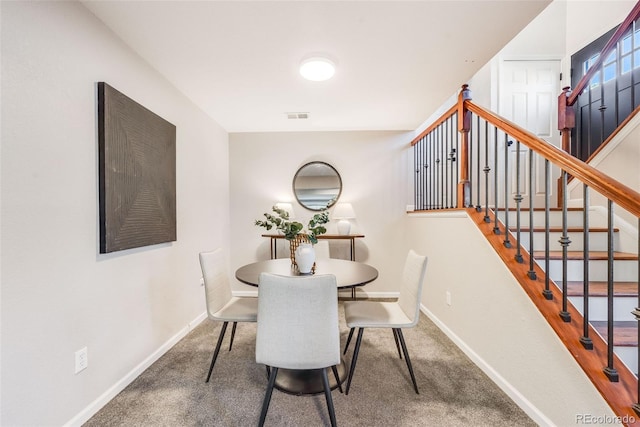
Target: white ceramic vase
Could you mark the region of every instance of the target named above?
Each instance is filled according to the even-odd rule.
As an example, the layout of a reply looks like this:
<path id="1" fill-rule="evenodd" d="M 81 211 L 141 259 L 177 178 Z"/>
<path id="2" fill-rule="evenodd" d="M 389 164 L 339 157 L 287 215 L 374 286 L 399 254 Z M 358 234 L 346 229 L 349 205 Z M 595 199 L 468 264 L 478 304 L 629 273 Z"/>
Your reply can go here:
<path id="1" fill-rule="evenodd" d="M 311 273 L 312 268 L 315 261 L 315 250 L 311 243 L 300 243 L 295 252 L 295 260 L 298 267 L 299 272 L 303 274 L 307 274 Z"/>

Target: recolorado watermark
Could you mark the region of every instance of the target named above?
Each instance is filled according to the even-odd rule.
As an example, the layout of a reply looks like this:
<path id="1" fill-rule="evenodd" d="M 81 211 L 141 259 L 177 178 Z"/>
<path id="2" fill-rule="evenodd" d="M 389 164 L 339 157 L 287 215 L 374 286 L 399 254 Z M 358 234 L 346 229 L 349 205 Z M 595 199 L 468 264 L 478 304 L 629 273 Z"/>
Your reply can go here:
<path id="1" fill-rule="evenodd" d="M 627 415 L 622 416 L 600 415 L 600 416 L 584 413 L 586 414 L 576 414 L 576 424 L 582 424 L 586 425 L 593 424 L 603 425 L 608 424 L 621 424 L 628 425 L 636 423 L 637 419 L 633 416 Z"/>

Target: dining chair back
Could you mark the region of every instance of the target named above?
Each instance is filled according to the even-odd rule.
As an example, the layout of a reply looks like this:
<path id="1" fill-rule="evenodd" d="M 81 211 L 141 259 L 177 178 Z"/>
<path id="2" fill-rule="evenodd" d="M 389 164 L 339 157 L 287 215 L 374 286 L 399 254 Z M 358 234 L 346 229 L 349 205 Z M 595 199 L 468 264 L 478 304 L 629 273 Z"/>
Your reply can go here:
<path id="1" fill-rule="evenodd" d="M 260 277 L 258 304 L 258 319 L 256 341 L 256 362 L 267 365 L 270 375 L 260 417 L 259 426 L 264 424 L 277 374 L 279 368 L 298 370 L 321 370 L 325 395 L 332 425 L 335 425 L 335 413 L 327 376 L 326 368 L 331 368 L 338 382 L 336 366 L 340 363 L 340 334 L 338 320 L 337 286 L 335 275 L 314 275 L 303 277 L 291 277 L 262 273 Z"/>
<path id="2" fill-rule="evenodd" d="M 203 252 L 199 255 L 202 272 L 205 285 L 205 292 L 207 312 L 208 316 L 214 320 L 218 320 L 216 314 L 231 300 L 232 296 L 225 257 L 221 248 L 210 252 Z"/>
<path id="3" fill-rule="evenodd" d="M 411 249 L 406 258 L 402 274 L 401 285 L 399 296 L 397 303 L 406 315 L 411 321 L 411 323 L 402 327 L 411 327 L 416 325 L 419 318 L 421 298 L 426 270 L 427 258 L 418 254 Z"/>
<path id="4" fill-rule="evenodd" d="M 210 320 L 223 323 L 214 352 L 206 380 L 209 382 L 229 322 L 234 322 L 228 351 L 231 351 L 235 334 L 237 322 L 255 322 L 257 318 L 257 298 L 251 297 L 236 297 L 232 295 L 225 256 L 221 248 L 212 251 L 199 253 L 199 258 L 204 282 L 207 313 Z"/>
<path id="5" fill-rule="evenodd" d="M 427 263 L 427 258 L 410 250 L 406 258 L 402 274 L 400 294 L 398 300 L 394 302 L 368 301 L 348 301 L 344 303 L 345 321 L 350 330 L 344 352 L 346 354 L 355 329 L 359 328 L 355 347 L 348 376 L 345 394 L 349 392 L 358 357 L 363 334 L 365 328 L 391 328 L 400 359 L 403 353 L 411 377 L 415 392 L 419 393 L 412 365 L 401 328 L 410 328 L 415 326 L 419 319 L 419 310 Z"/>

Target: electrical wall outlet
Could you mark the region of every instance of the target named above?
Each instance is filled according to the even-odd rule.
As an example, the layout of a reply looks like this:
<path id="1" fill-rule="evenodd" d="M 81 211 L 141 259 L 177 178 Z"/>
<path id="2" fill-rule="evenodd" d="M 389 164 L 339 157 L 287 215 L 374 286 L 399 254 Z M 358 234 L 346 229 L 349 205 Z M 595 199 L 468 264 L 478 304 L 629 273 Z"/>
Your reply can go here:
<path id="1" fill-rule="evenodd" d="M 451 306 L 451 293 L 448 291 L 446 291 L 446 304 L 450 306 Z"/>
<path id="2" fill-rule="evenodd" d="M 200 286 L 204 286 L 205 285 L 204 280 L 205 279 L 201 277 L 200 280 Z"/>
<path id="3" fill-rule="evenodd" d="M 75 374 L 79 373 L 80 372 L 88 367 L 88 352 L 87 347 L 85 347 L 75 352 Z"/>

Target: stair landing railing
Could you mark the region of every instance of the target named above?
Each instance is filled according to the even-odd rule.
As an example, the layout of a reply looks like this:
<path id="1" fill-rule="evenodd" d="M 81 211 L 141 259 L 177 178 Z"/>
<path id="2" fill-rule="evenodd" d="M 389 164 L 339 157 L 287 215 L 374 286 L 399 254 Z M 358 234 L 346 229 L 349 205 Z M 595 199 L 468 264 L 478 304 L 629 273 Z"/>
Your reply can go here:
<path id="1" fill-rule="evenodd" d="M 639 73 L 635 72 L 640 66 L 639 54 L 640 50 L 640 1 L 638 1 L 623 22 L 620 24 L 592 63 L 588 63 L 588 67 L 581 78 L 572 89 L 568 86 L 563 88 L 563 92 L 558 99 L 558 127 L 562 132 L 562 149 L 588 162 L 599 152 L 615 134 L 614 129 L 622 125 L 631 111 L 640 107 L 640 96 L 636 95 Z M 580 129 L 576 129 L 576 110 L 579 110 L 580 120 Z M 615 94 L 609 94 L 604 87 L 612 87 Z M 584 99 L 583 106 L 579 106 L 579 99 Z M 620 97 L 623 90 L 626 94 Z M 587 67 L 586 62 L 583 67 Z"/>
<path id="2" fill-rule="evenodd" d="M 635 225 L 640 231 L 640 193 L 617 181 L 506 119 L 473 103 L 468 85 L 463 85 L 458 97 L 458 102 L 411 142 L 414 156 L 414 203 L 416 211 L 427 211 L 465 208 L 469 213 L 478 217 L 478 221 L 487 231 L 505 262 L 522 272 L 514 274 L 552 326 L 617 415 L 627 420 L 640 420 L 640 390 L 636 375 L 614 354 L 614 338 L 616 331 L 613 305 L 616 249 L 613 234 L 616 214 L 634 218 Z M 590 324 L 587 298 L 589 294 L 589 207 L 591 194 L 607 201 L 607 333 L 603 339 Z M 582 203 L 584 236 L 583 261 L 584 312 L 580 314 L 568 300 L 568 268 L 571 243 L 568 230 L 568 176 L 582 183 Z M 561 174 L 561 204 L 562 230 L 559 242 L 562 248 L 562 271 L 557 283 L 549 277 L 550 232 L 549 217 L 552 210 L 552 169 Z M 534 246 L 533 228 L 544 228 L 545 242 L 541 248 Z M 536 209 L 544 211 L 544 221 L 535 219 L 533 214 Z M 526 246 L 522 242 L 522 232 L 530 233 Z M 640 261 L 638 261 L 634 281 L 640 277 Z M 545 199 L 538 207 L 534 194 Z M 580 349 L 570 348 L 578 341 Z M 498 212 L 504 212 L 503 219 L 499 219 Z M 528 227 L 521 226 L 526 220 Z M 640 307 L 637 311 L 640 320 Z"/>

